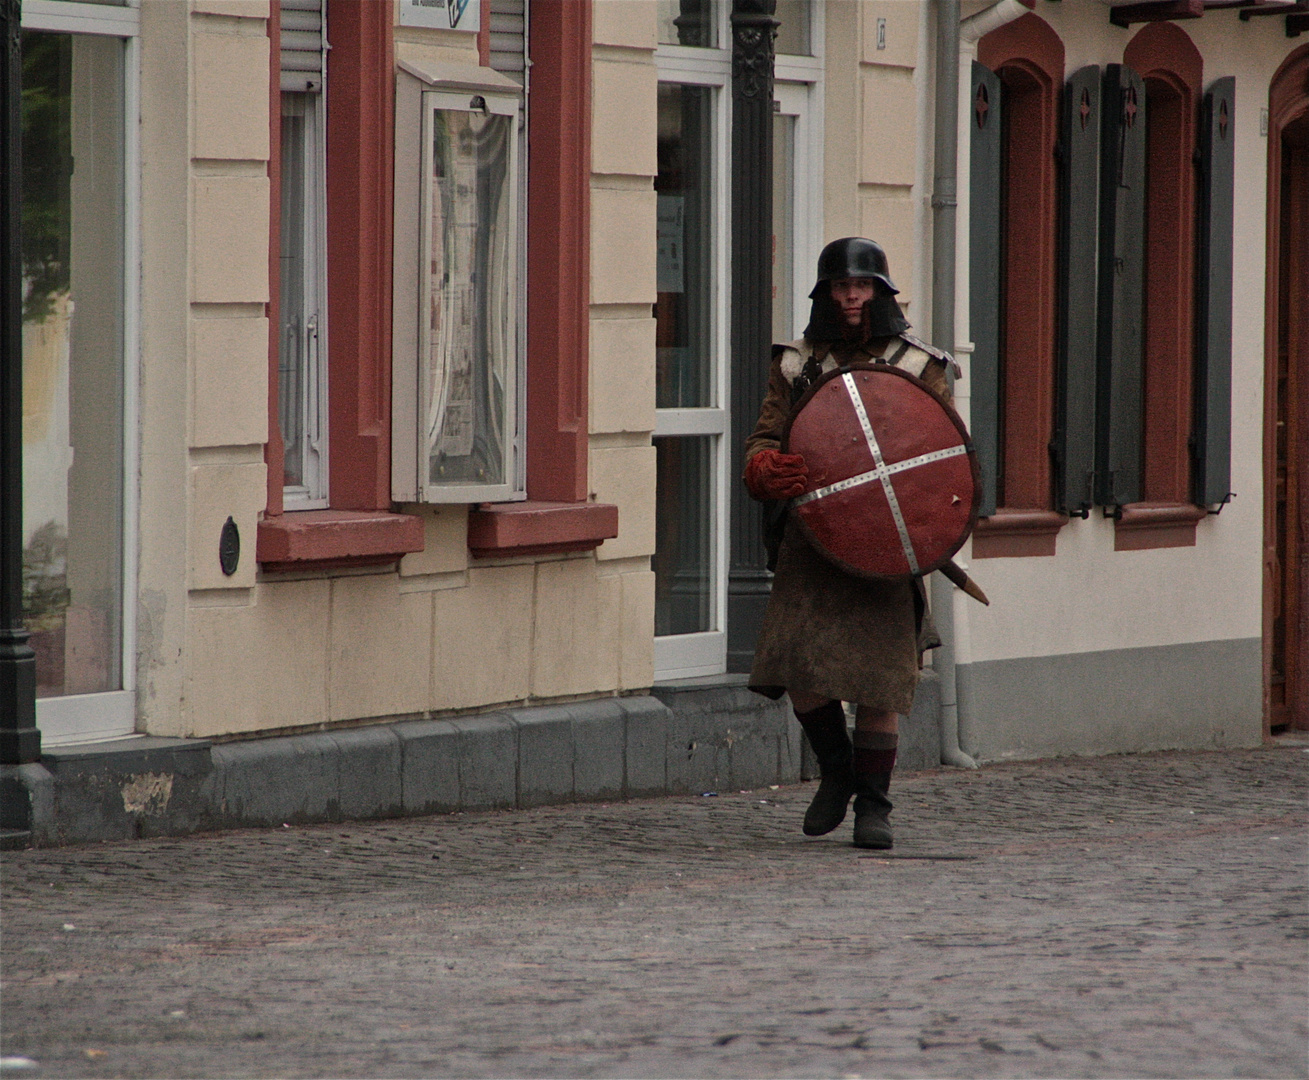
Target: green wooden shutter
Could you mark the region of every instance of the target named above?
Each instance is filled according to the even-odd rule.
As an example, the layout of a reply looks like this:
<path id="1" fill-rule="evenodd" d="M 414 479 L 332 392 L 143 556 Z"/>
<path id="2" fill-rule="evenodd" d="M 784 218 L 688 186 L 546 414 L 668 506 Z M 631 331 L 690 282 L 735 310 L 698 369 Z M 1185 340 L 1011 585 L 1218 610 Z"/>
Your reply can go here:
<path id="1" fill-rule="evenodd" d="M 1217 80 L 1204 96 L 1200 129 L 1201 166 L 1197 268 L 1197 338 L 1195 380 L 1195 413 L 1191 443 L 1193 463 L 1194 502 L 1204 506 L 1218 506 L 1230 500 L 1230 469 L 1232 292 L 1235 79 L 1230 76 Z"/>
<path id="2" fill-rule="evenodd" d="M 970 431 L 981 471 L 982 495 L 979 513 L 985 517 L 995 513 L 997 501 L 997 469 L 1000 451 L 1000 339 L 1002 263 L 1001 229 L 1002 179 L 1001 82 L 995 74 L 975 61 L 972 65 L 970 164 L 970 194 L 969 323 L 974 348 L 970 364 Z"/>
<path id="3" fill-rule="evenodd" d="M 1143 305 L 1144 301 L 1146 116 L 1144 84 L 1139 75 L 1126 65 L 1107 65 L 1102 84 L 1102 109 L 1100 191 L 1100 239 L 1097 338 L 1097 453 L 1096 488 L 1097 502 L 1110 507 L 1141 501 L 1143 438 Z"/>
<path id="4" fill-rule="evenodd" d="M 1097 65 L 1079 69 L 1066 83 L 1062 112 L 1059 283 L 1059 332 L 1054 449 L 1057 510 L 1086 518 L 1094 502 L 1097 341 L 1096 317 L 1101 117 L 1101 74 Z"/>

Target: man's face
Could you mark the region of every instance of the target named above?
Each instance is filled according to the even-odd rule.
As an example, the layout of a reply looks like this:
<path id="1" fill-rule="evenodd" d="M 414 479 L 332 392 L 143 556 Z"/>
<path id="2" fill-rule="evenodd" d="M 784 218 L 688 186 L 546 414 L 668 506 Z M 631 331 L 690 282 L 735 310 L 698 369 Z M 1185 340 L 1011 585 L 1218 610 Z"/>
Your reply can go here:
<path id="1" fill-rule="evenodd" d="M 861 324 L 863 305 L 875 296 L 875 283 L 873 279 L 857 278 L 832 280 L 830 285 L 832 297 L 840 311 L 842 319 L 847 326 L 856 327 Z"/>

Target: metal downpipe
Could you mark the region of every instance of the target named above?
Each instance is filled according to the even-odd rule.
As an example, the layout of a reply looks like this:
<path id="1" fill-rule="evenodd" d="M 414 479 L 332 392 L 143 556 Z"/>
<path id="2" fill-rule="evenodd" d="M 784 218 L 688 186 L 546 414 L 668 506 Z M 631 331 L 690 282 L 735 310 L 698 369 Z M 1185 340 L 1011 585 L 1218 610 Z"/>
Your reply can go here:
<path id="1" fill-rule="evenodd" d="M 958 107 L 959 0 L 937 0 L 933 191 L 931 201 L 933 216 L 932 339 L 939 348 L 955 353 L 955 341 Z M 976 769 L 977 763 L 960 749 L 956 657 L 956 631 L 954 613 L 954 586 L 939 573 L 932 576 L 931 587 L 932 613 L 944 644 L 935 651 L 933 664 L 940 680 L 942 725 L 941 758 L 943 764 Z"/>

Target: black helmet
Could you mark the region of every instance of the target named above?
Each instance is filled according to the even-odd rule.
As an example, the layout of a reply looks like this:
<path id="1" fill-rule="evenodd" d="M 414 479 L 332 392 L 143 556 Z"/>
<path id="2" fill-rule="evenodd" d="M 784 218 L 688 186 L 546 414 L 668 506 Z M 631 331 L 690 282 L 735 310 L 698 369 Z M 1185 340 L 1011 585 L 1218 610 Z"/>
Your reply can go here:
<path id="1" fill-rule="evenodd" d="M 878 283 L 874 297 L 865 304 L 863 331 L 868 337 L 886 337 L 898 335 L 910 328 L 894 297 L 898 292 L 889 276 L 888 260 L 882 247 L 874 241 L 858 237 L 847 237 L 830 242 L 819 255 L 817 282 L 809 295 L 812 301 L 810 320 L 803 336 L 813 342 L 837 341 L 848 337 L 850 333 L 830 292 L 830 282 L 853 278 L 871 279 Z"/>
<path id="2" fill-rule="evenodd" d="M 824 283 L 836 280 L 855 278 L 874 279 L 893 295 L 899 291 L 890 279 L 888 260 L 882 247 L 874 241 L 859 237 L 847 237 L 833 241 L 824 247 L 818 259 L 817 282 L 809 298 L 816 298 Z"/>

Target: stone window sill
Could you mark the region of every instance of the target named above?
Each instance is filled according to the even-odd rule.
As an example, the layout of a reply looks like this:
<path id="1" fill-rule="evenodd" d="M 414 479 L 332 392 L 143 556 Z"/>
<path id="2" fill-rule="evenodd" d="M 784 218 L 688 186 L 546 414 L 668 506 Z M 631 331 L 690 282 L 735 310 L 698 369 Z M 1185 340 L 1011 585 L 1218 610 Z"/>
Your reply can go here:
<path id="1" fill-rule="evenodd" d="M 1190 504 L 1144 502 L 1124 505 L 1119 509 L 1115 521 L 1115 551 L 1136 550 L 1190 546 L 1195 546 L 1196 524 L 1208 514 L 1207 509 Z"/>
<path id="2" fill-rule="evenodd" d="M 424 550 L 424 529 L 422 519 L 416 516 L 379 511 L 350 511 L 329 509 L 291 512 L 264 518 L 258 525 L 257 558 L 264 571 L 330 569 L 340 567 L 384 564 L 398 560 L 403 554 Z"/>
<path id="3" fill-rule="evenodd" d="M 505 558 L 593 550 L 604 541 L 618 536 L 618 507 L 612 504 L 529 501 L 512 503 L 484 503 L 470 510 L 468 522 L 468 547 L 474 556 L 480 558 Z"/>
<path id="4" fill-rule="evenodd" d="M 979 519 L 972 537 L 972 558 L 1029 557 L 1052 556 L 1056 554 L 1056 539 L 1059 531 L 1068 521 L 1067 516 L 1054 511 L 1005 509 L 1001 508 L 992 516 Z"/>

